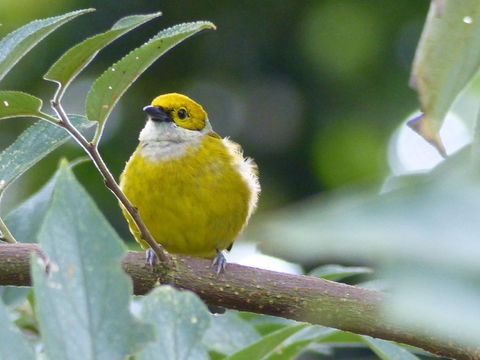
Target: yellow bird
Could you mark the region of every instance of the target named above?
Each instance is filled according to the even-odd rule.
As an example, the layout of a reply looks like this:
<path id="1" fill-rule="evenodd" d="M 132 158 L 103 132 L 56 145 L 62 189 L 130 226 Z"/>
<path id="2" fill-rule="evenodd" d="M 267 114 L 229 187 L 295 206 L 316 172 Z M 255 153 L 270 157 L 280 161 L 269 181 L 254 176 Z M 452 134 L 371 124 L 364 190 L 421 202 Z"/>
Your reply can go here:
<path id="1" fill-rule="evenodd" d="M 199 104 L 186 96 L 174 93 L 157 96 L 150 105 L 142 109 L 149 115 L 146 124 L 139 136 L 139 144 L 127 163 L 120 179 L 120 187 L 133 205 L 137 207 L 142 219 L 156 241 L 164 246 L 168 252 L 212 259 L 218 273 L 224 270 L 226 262 L 222 250 L 230 250 L 235 239 L 246 225 L 256 206 L 260 189 L 256 165 L 252 159 L 243 157 L 241 147 L 227 138 L 222 138 L 213 131 L 206 112 Z M 142 239 L 139 231 L 128 214 L 124 210 L 131 232 L 143 248 L 150 247 Z"/>

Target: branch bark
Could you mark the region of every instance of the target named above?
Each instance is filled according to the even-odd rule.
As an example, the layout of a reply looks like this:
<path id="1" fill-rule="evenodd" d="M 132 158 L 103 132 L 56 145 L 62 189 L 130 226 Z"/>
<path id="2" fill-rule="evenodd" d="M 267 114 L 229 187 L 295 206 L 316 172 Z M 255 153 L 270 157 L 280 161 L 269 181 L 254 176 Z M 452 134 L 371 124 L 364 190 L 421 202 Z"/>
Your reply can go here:
<path id="1" fill-rule="evenodd" d="M 233 264 L 227 264 L 226 271 L 218 276 L 211 267 L 211 260 L 176 255 L 175 267 L 169 267 L 159 264 L 153 272 L 145 262 L 144 253 L 129 251 L 122 261 L 123 268 L 132 279 L 134 294 L 145 294 L 159 282 L 171 284 L 178 288 L 191 290 L 200 296 L 206 303 L 233 309 L 277 316 L 302 321 L 407 344 L 418 347 L 439 355 L 456 359 L 480 359 L 480 347 L 468 348 L 452 340 L 435 337 L 426 329 L 422 332 L 413 332 L 400 328 L 383 315 L 382 309 L 384 308 L 387 294 L 312 277 L 292 275 L 264 270 Z M 0 285 L 30 286 L 30 253 L 34 252 L 43 256 L 38 244 L 16 244 L 0 245 Z"/>

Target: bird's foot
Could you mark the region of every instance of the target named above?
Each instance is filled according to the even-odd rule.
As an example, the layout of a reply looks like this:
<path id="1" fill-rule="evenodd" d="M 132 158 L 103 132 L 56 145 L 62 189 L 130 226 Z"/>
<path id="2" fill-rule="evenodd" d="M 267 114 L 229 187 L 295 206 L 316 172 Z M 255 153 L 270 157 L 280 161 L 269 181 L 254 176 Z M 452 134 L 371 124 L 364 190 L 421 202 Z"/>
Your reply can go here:
<path id="1" fill-rule="evenodd" d="M 212 263 L 212 267 L 214 267 L 215 271 L 217 274 L 218 275 L 223 272 L 225 271 L 226 266 L 227 262 L 225 257 L 221 250 L 216 250 L 216 255 Z"/>
<path id="2" fill-rule="evenodd" d="M 152 270 L 156 264 L 158 260 L 158 258 L 156 254 L 152 248 L 148 248 L 145 253 L 147 263 Z"/>

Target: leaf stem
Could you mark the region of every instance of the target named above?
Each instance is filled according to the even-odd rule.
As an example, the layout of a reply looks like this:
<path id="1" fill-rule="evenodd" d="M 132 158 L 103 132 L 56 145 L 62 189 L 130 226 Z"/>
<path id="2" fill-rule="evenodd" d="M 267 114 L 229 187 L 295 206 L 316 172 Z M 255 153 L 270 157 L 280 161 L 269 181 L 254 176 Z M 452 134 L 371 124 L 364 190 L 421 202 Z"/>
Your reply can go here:
<path id="1" fill-rule="evenodd" d="M 1 217 L 0 218 L 0 238 L 5 241 L 9 243 L 17 243 L 17 242 L 14 237 L 11 233 Z"/>
<path id="2" fill-rule="evenodd" d="M 54 100 L 51 101 L 51 105 L 61 121 L 57 124 L 64 128 L 77 142 L 89 156 L 104 179 L 105 184 L 109 190 L 113 193 L 132 218 L 140 232 L 143 240 L 151 247 L 161 262 L 167 265 L 171 265 L 172 260 L 170 256 L 163 246 L 156 242 L 143 222 L 137 208 L 133 206 L 122 191 L 109 170 L 99 152 L 97 145 L 87 141 L 85 137 L 73 126 L 60 103 Z"/>

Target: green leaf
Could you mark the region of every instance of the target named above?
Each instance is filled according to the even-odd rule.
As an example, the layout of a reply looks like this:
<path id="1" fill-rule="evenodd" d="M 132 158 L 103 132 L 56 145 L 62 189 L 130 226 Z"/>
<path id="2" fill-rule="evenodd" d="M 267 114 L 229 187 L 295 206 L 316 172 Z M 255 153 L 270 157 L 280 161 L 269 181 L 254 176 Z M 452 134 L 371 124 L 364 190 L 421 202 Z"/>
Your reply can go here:
<path id="1" fill-rule="evenodd" d="M 26 130 L 7 148 L 0 153 L 0 181 L 3 185 L 0 188 L 0 192 L 27 170 L 51 152 L 67 141 L 70 137 L 68 133 L 62 128 L 48 122 L 40 121 L 31 126 Z M 96 124 L 88 121 L 82 116 L 77 115 L 69 115 L 71 121 L 76 128 L 83 132 Z"/>
<path id="2" fill-rule="evenodd" d="M 41 110 L 42 104 L 42 100 L 36 97 L 26 93 L 15 91 L 0 91 L 0 119 L 3 119 L 17 117 L 32 117 L 39 118 L 56 123 L 58 120 L 49 115 L 42 112 Z"/>
<path id="3" fill-rule="evenodd" d="M 205 348 L 201 342 L 202 337 L 209 325 L 211 315 L 201 300 L 193 293 L 186 291 L 180 291 L 168 286 L 161 286 L 156 288 L 143 299 L 142 307 L 141 318 L 154 324 L 157 336 L 156 342 L 148 344 L 141 354 L 137 356 L 137 360 L 185 360 L 189 359 L 193 360 L 209 359 Z"/>
<path id="4" fill-rule="evenodd" d="M 318 261 L 322 256 L 333 257 L 340 257 L 346 260 L 361 259 L 365 261 L 377 261 L 382 264 L 391 262 L 394 258 L 402 261 L 419 260 L 445 266 L 458 266 L 469 271 L 478 271 L 480 248 L 477 236 L 480 230 L 480 224 L 476 216 L 480 210 L 480 204 L 471 200 L 480 194 L 477 181 L 466 175 L 453 173 L 449 175 L 445 173 L 442 179 L 420 183 L 381 195 L 369 193 L 365 190 L 354 193 L 339 192 L 331 194 L 329 198 L 320 197 L 282 211 L 271 217 L 265 226 L 266 234 L 275 241 L 264 241 L 261 248 L 268 252 L 287 257 L 291 254 L 304 261 Z M 411 264 L 403 263 L 406 268 Z"/>
<path id="5" fill-rule="evenodd" d="M 203 338 L 203 342 L 209 349 L 221 354 L 229 355 L 240 350 L 256 341 L 260 340 L 260 336 L 253 326 L 252 324 L 240 318 L 236 312 L 232 311 L 228 311 L 227 313 L 221 316 L 213 316 L 210 325 Z M 235 333 L 235 337 L 231 335 Z"/>
<path id="6" fill-rule="evenodd" d="M 300 354 L 307 346 L 311 344 L 313 340 L 302 340 L 287 345 L 277 350 L 264 359 L 267 360 L 291 360 L 296 358 L 296 356 Z"/>
<path id="7" fill-rule="evenodd" d="M 5 36 L 0 42 L 0 81 L 6 75 L 17 62 L 37 44 L 48 35 L 60 26 L 80 15 L 93 11 L 95 9 L 86 9 L 70 12 L 59 16 L 33 21 Z"/>
<path id="8" fill-rule="evenodd" d="M 0 324 L 3 324 L 0 327 L 0 359 L 5 360 L 11 360 L 26 359 L 24 360 L 34 359 L 34 355 L 33 351 L 25 339 L 21 334 L 19 330 L 11 321 L 6 307 L 2 301 L 0 301 Z"/>
<path id="9" fill-rule="evenodd" d="M 326 335 L 322 337 L 322 338 L 317 341 L 322 344 L 335 343 L 356 344 L 364 342 L 363 341 L 363 340 L 360 335 L 359 335 L 352 333 L 339 330 L 332 329 L 332 332 L 324 334 Z"/>
<path id="10" fill-rule="evenodd" d="M 480 336 L 480 325 L 478 321 L 480 317 L 480 285 L 478 277 L 478 270 L 470 272 L 457 267 L 453 267 L 449 264 L 444 265 L 435 261 L 421 263 L 417 260 L 409 262 L 407 267 L 395 262 L 391 264 L 384 270 L 383 277 L 388 278 L 392 283 L 389 293 L 388 301 L 384 307 L 384 312 L 392 322 L 405 329 L 411 329 L 412 334 L 425 334 L 424 328 L 429 336 L 442 338 L 446 342 L 458 343 L 473 348 L 478 345 L 478 340 Z M 458 243 L 460 247 L 464 246 L 462 238 L 454 237 L 452 248 L 443 251 L 455 252 L 454 248 Z M 478 253 L 479 245 L 470 250 Z M 444 248 L 444 243 L 434 249 Z"/>
<path id="11" fill-rule="evenodd" d="M 455 1 L 450 0 L 446 1 L 432 1 L 425 26 L 416 52 L 412 71 L 411 86 L 417 89 L 422 110 L 424 114 L 422 117 L 412 120 L 409 125 L 428 141 L 434 145 L 441 153 L 445 153 L 443 145 L 438 135 L 439 130 L 447 113 L 458 94 L 467 84 L 478 70 L 480 65 L 480 49 L 477 45 L 480 41 L 480 2 L 476 0 Z"/>
<path id="12" fill-rule="evenodd" d="M 255 359 L 260 359 L 275 352 L 278 348 L 282 346 L 284 342 L 291 336 L 295 334 L 306 327 L 306 324 L 300 324 L 287 327 L 276 332 L 270 334 L 264 337 L 258 341 L 226 358 L 224 360 L 232 360 Z"/>
<path id="13" fill-rule="evenodd" d="M 365 267 L 352 267 L 333 264 L 318 267 L 311 271 L 308 275 L 334 281 L 338 281 L 346 278 L 352 276 L 362 274 L 369 274 L 373 272 L 372 268 Z"/>
<path id="14" fill-rule="evenodd" d="M 110 30 L 100 34 L 91 37 L 78 44 L 70 49 L 64 54 L 53 64 L 45 75 L 44 79 L 52 81 L 58 84 L 57 94 L 55 96 L 56 101 L 60 101 L 67 87 L 84 68 L 92 61 L 99 51 L 126 33 L 143 24 L 161 15 L 161 12 L 145 15 L 136 15 L 125 17 L 116 22 Z"/>
<path id="15" fill-rule="evenodd" d="M 394 343 L 383 340 L 377 339 L 367 336 L 361 335 L 362 339 L 379 358 L 383 360 L 419 360 L 419 358 L 411 353 L 406 349 Z"/>
<path id="16" fill-rule="evenodd" d="M 209 351 L 208 356 L 209 356 L 209 360 L 223 360 L 225 357 L 225 355 L 214 351 L 212 350 L 213 351 Z"/>
<path id="17" fill-rule="evenodd" d="M 88 360 L 99 359 L 125 359 L 127 355 L 137 351 L 147 342 L 152 340 L 153 328 L 135 320 L 129 310 L 130 294 L 132 290 L 131 282 L 120 266 L 120 261 L 125 253 L 125 248 L 121 240 L 98 209 L 93 201 L 77 181 L 66 164 L 62 163 L 53 194 L 51 204 L 38 236 L 41 247 L 48 258 L 49 271 L 46 275 L 41 259 L 32 262 L 32 272 L 36 301 L 35 305 L 46 355 L 50 359 Z"/>
<path id="18" fill-rule="evenodd" d="M 310 344 L 315 343 L 319 340 L 330 334 L 335 330 L 329 328 L 313 325 L 306 327 L 292 336 L 267 357 L 266 356 L 265 360 L 284 360 L 293 359 L 309 346 Z"/>
<path id="19" fill-rule="evenodd" d="M 284 328 L 288 326 L 299 324 L 297 321 L 268 315 L 251 313 L 247 312 L 237 312 L 238 316 L 242 319 L 247 321 L 253 325 L 258 333 L 263 337 L 268 334 Z"/>
<path id="20" fill-rule="evenodd" d="M 9 213 L 7 215 L 4 220 L 8 228 L 12 233 L 18 242 L 27 243 L 32 243 L 37 241 L 37 235 L 45 216 L 50 203 L 51 198 L 56 181 L 58 172 L 39 190 L 39 191 L 20 204 Z M 28 222 L 24 220 L 28 218 Z"/>
<path id="21" fill-rule="evenodd" d="M 274 323 L 266 322 L 264 323 L 259 323 L 255 325 L 255 328 L 260 335 L 264 336 L 273 332 L 277 331 L 286 327 L 290 325 L 283 323 Z"/>
<path id="22" fill-rule="evenodd" d="M 87 95 L 86 104 L 86 112 L 88 119 L 100 122 L 93 142 L 98 143 L 100 139 L 107 119 L 113 108 L 123 94 L 138 77 L 155 61 L 162 55 L 175 46 L 184 40 L 204 29 L 214 29 L 215 27 L 212 23 L 203 21 L 180 24 L 164 30 L 159 33 L 149 41 L 140 47 L 134 50 L 113 65 L 95 81 Z"/>

